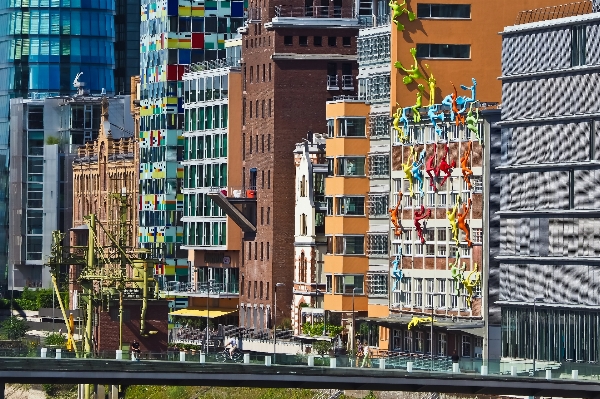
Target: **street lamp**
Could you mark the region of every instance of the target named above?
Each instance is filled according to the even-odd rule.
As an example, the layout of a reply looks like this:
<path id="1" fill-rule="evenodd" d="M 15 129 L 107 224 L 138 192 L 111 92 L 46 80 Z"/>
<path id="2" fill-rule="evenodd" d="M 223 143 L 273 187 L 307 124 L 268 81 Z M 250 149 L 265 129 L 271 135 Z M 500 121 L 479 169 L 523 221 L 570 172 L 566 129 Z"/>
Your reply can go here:
<path id="1" fill-rule="evenodd" d="M 286 285 L 283 283 L 276 283 L 274 287 L 274 302 L 273 323 L 273 337 L 274 341 L 273 348 L 273 363 L 275 363 L 276 349 L 276 323 L 277 301 L 277 287 L 280 287 Z"/>
<path id="2" fill-rule="evenodd" d="M 433 331 L 434 313 L 435 307 L 434 302 L 435 296 L 442 295 L 446 295 L 442 293 L 431 293 L 431 315 L 430 336 L 430 344 L 431 366 L 431 372 L 433 371 L 434 367 L 434 335 Z"/>
<path id="3" fill-rule="evenodd" d="M 211 289 L 213 284 L 215 280 L 210 279 L 212 280 L 208 280 L 207 289 L 207 319 L 206 332 L 206 336 L 205 349 L 206 347 L 205 353 L 208 353 L 209 345 L 209 313 L 210 295 Z"/>
<path id="4" fill-rule="evenodd" d="M 536 302 L 544 302 L 544 297 L 535 297 L 533 301 L 533 308 L 535 327 L 535 335 L 534 339 L 533 356 L 533 375 L 535 378 L 536 367 L 535 365 L 537 353 L 538 329 L 537 315 L 536 308 Z"/>
<path id="5" fill-rule="evenodd" d="M 352 332 L 353 336 L 351 337 L 352 341 L 352 352 L 356 357 L 355 349 L 356 351 L 356 346 L 355 348 L 356 342 L 356 336 L 355 315 L 355 294 L 356 290 L 360 287 L 353 287 L 352 294 Z"/>

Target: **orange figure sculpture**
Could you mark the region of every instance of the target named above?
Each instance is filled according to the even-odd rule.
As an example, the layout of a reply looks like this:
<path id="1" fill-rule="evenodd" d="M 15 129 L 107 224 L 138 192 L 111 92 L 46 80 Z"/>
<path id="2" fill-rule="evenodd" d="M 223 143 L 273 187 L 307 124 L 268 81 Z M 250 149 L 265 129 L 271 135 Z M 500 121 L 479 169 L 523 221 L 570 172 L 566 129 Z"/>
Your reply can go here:
<path id="1" fill-rule="evenodd" d="M 463 177 L 466 183 L 469 190 L 473 189 L 472 188 L 472 184 L 470 178 L 473 174 L 472 170 L 468 166 L 472 148 L 472 141 L 468 141 L 467 148 L 461 157 L 460 161 Z"/>
<path id="2" fill-rule="evenodd" d="M 436 193 L 437 191 L 436 179 L 439 178 L 440 172 L 440 168 L 436 166 L 437 160 L 437 144 L 434 144 L 434 152 L 432 156 L 427 160 L 426 165 L 426 172 L 430 179 L 430 186 Z M 433 171 L 433 176 L 432 174 Z"/>
<path id="3" fill-rule="evenodd" d="M 449 146 L 447 142 L 445 145 L 445 153 L 439 164 L 438 169 L 437 175 L 439 176 L 442 171 L 445 175 L 443 179 L 440 184 L 441 187 L 451 175 L 452 173 L 452 169 L 456 167 L 456 161 L 454 160 L 449 164 L 448 165 L 447 158 L 449 151 Z"/>
<path id="4" fill-rule="evenodd" d="M 403 193 L 400 191 L 398 194 L 398 201 L 396 207 L 389 210 L 391 221 L 395 229 L 395 235 L 398 236 L 402 235 L 403 232 L 401 224 L 400 225 L 399 211 L 403 197 Z"/>
<path id="5" fill-rule="evenodd" d="M 422 204 L 420 210 L 416 210 L 414 213 L 414 225 L 418 236 L 422 244 L 424 244 L 426 240 L 425 239 L 423 235 L 423 230 L 421 224 L 421 220 L 429 218 L 431 215 L 431 209 L 429 209 L 425 210 L 424 206 Z"/>
<path id="6" fill-rule="evenodd" d="M 455 116 L 455 122 L 456 126 L 459 126 L 459 124 L 465 125 L 465 116 L 460 114 L 460 110 L 458 109 L 457 100 L 458 97 L 457 90 L 453 83 L 451 81 L 454 91 L 452 95 L 452 110 Z"/>
<path id="7" fill-rule="evenodd" d="M 462 212 L 457 215 L 458 221 L 458 225 L 459 229 L 465 233 L 465 240 L 470 248 L 474 245 L 470 239 L 470 228 L 466 220 L 470 212 L 471 206 L 473 201 L 469 198 L 467 204 L 462 203 Z"/>

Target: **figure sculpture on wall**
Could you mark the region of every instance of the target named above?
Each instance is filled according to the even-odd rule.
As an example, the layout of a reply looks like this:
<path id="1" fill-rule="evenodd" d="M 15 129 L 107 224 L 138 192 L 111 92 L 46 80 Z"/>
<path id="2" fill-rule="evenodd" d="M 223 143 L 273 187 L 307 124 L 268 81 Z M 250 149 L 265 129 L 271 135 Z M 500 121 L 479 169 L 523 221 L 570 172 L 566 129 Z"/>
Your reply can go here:
<path id="1" fill-rule="evenodd" d="M 481 278 L 481 273 L 477 272 L 478 268 L 477 263 L 474 263 L 474 268 L 466 277 L 462 279 L 462 284 L 467 292 L 467 305 L 470 309 L 472 306 L 472 301 L 474 294 L 474 289 L 480 284 Z M 475 280 L 471 280 L 473 275 L 475 276 Z"/>
<path id="2" fill-rule="evenodd" d="M 393 262 L 392 263 L 393 268 L 392 269 L 392 275 L 397 281 L 401 281 L 403 277 L 403 272 L 400 268 L 401 259 L 402 255 L 402 251 L 400 247 L 400 252 L 396 256 Z"/>
<path id="3" fill-rule="evenodd" d="M 442 104 L 450 108 L 450 120 L 456 120 L 457 114 L 463 116 L 469 104 L 476 102 L 476 80 L 472 77 L 473 86 L 469 87 L 462 85 L 461 86 L 462 89 L 471 91 L 471 97 L 462 96 L 458 96 L 456 88 L 454 88 L 454 93 L 448 95 L 442 100 Z"/>
<path id="4" fill-rule="evenodd" d="M 460 159 L 460 162 L 463 178 L 467 185 L 469 191 L 472 189 L 472 184 L 470 178 L 473 174 L 473 171 L 469 168 L 469 164 L 472 147 L 472 141 L 468 141 L 467 147 L 465 151 Z"/>
<path id="5" fill-rule="evenodd" d="M 429 117 L 435 131 L 438 136 L 442 137 L 443 130 L 441 126 L 439 125 L 438 124 L 437 119 L 441 122 L 443 122 L 445 118 L 445 114 L 442 112 L 438 113 L 439 105 L 435 105 L 429 106 L 428 111 L 428 117 Z"/>
<path id="6" fill-rule="evenodd" d="M 464 261 L 461 269 L 460 264 L 460 252 L 457 250 L 455 254 L 455 262 L 451 263 L 450 264 L 451 277 L 455 282 L 456 295 L 458 296 L 460 293 L 460 286 L 464 279 L 464 271 L 466 268 Z"/>
<path id="7" fill-rule="evenodd" d="M 422 106 L 422 101 L 424 90 L 424 86 L 420 83 L 417 88 L 416 102 L 414 106 L 412 108 L 411 106 L 413 113 L 413 121 L 416 123 L 420 123 L 421 120 L 420 109 Z"/>
<path id="8" fill-rule="evenodd" d="M 404 31 L 405 27 L 402 23 L 399 22 L 400 17 L 405 13 L 406 13 L 409 21 L 411 22 L 415 20 L 417 16 L 413 12 L 409 11 L 406 7 L 406 0 L 404 0 L 402 4 L 398 4 L 397 0 L 390 0 L 389 5 L 392 10 L 392 20 L 396 25 L 398 31 Z"/>
<path id="9" fill-rule="evenodd" d="M 457 90 L 453 83 L 451 81 L 452 87 L 453 85 L 452 104 L 452 112 L 454 113 L 455 119 L 455 125 L 458 126 L 461 124 L 464 126 L 465 122 L 465 117 L 461 113 L 461 112 L 458 108 L 458 97 Z"/>
<path id="10" fill-rule="evenodd" d="M 480 145 L 482 141 L 480 136 L 479 133 L 478 120 L 479 122 L 479 111 L 476 107 L 476 115 L 473 114 L 473 104 L 471 103 L 466 119 L 467 128 L 475 135 Z"/>
<path id="11" fill-rule="evenodd" d="M 426 219 L 428 219 L 431 215 L 431 209 L 429 209 L 425 210 L 424 206 L 422 204 L 420 210 L 415 210 L 414 215 L 414 225 L 418 236 L 422 244 L 424 244 L 426 240 L 425 239 L 423 233 L 423 229 L 421 224 L 421 220 Z"/>
<path id="12" fill-rule="evenodd" d="M 451 228 L 452 239 L 455 241 L 456 245 L 459 245 L 458 232 L 458 223 L 456 218 L 457 216 L 460 203 L 458 200 L 451 210 L 447 210 L 446 212 L 447 214 L 447 218 L 450 224 Z"/>
<path id="13" fill-rule="evenodd" d="M 420 318 L 416 316 L 413 316 L 407 327 L 409 330 L 413 327 L 417 327 L 419 324 L 424 323 L 430 323 L 438 321 L 436 320 L 431 318 L 433 317 L 424 317 Z"/>
<path id="14" fill-rule="evenodd" d="M 403 197 L 403 193 L 399 190 L 398 197 L 398 201 L 396 207 L 389 210 L 392 225 L 394 226 L 395 230 L 395 234 L 396 236 L 400 236 L 403 232 L 402 227 L 400 221 L 399 211 L 401 206 L 401 204 Z"/>
<path id="15" fill-rule="evenodd" d="M 437 161 L 437 144 L 434 144 L 434 151 L 431 157 L 429 157 L 426 163 L 426 172 L 429 177 L 429 183 L 431 188 L 437 193 L 437 189 L 436 180 L 439 178 L 440 170 L 436 165 Z"/>
<path id="16" fill-rule="evenodd" d="M 470 90 L 471 92 L 471 97 L 462 97 L 463 101 L 462 103 L 463 109 L 462 107 L 461 113 L 465 113 L 467 106 L 468 106 L 476 102 L 476 89 L 477 83 L 475 78 L 472 78 L 472 81 L 473 85 L 469 87 L 464 85 L 461 85 L 461 89 L 466 90 Z"/>
<path id="17" fill-rule="evenodd" d="M 422 169 L 423 164 L 426 154 L 425 146 L 420 154 L 418 160 L 413 161 L 412 173 L 414 180 L 418 181 L 418 188 L 421 198 L 425 194 L 423 189 L 424 181 L 424 177 Z"/>
<path id="18" fill-rule="evenodd" d="M 416 48 L 410 48 L 410 52 L 412 55 L 414 62 L 410 69 L 404 68 L 400 62 L 398 61 L 395 62 L 394 65 L 395 68 L 400 69 L 405 72 L 408 76 L 403 77 L 403 84 L 407 85 L 419 79 L 426 80 L 422 72 L 420 71 L 416 56 L 417 51 Z"/>
<path id="19" fill-rule="evenodd" d="M 435 92 L 436 88 L 436 80 L 432 72 L 427 79 L 428 84 L 429 88 L 429 96 L 430 94 L 429 101 L 429 106 L 431 106 L 435 105 L 435 100 L 436 96 Z M 426 65 L 427 69 L 428 68 L 430 66 Z"/>
<path id="20" fill-rule="evenodd" d="M 449 151 L 449 146 L 447 142 L 445 145 L 445 151 L 444 155 L 439 164 L 439 170 L 437 174 L 439 176 L 442 171 L 445 175 L 441 182 L 440 183 L 440 187 L 443 186 L 446 181 L 451 175 L 453 171 L 453 168 L 457 167 L 456 166 L 456 161 L 452 160 L 450 164 L 448 164 L 447 159 Z"/>
<path id="21" fill-rule="evenodd" d="M 398 139 L 401 143 L 405 143 L 408 139 L 408 128 L 409 122 L 407 117 L 406 112 L 408 108 L 398 108 L 394 114 L 393 123 L 393 128 L 396 130 Z M 401 122 L 403 123 L 403 127 L 400 127 L 399 124 Z"/>
<path id="22" fill-rule="evenodd" d="M 472 203 L 472 199 L 470 197 L 466 204 L 462 203 L 462 212 L 457 215 L 458 219 L 458 226 L 465 234 L 465 240 L 470 248 L 473 244 L 470 238 L 470 228 L 466 220 L 470 212 Z"/>
<path id="23" fill-rule="evenodd" d="M 405 174 L 405 178 L 407 179 L 409 183 L 409 187 L 410 197 L 414 197 L 414 193 L 413 189 L 414 179 L 412 173 L 412 163 L 411 159 L 413 158 L 413 151 L 414 151 L 411 147 L 411 151 L 409 156 L 407 159 L 406 163 L 401 164 L 402 170 L 403 170 Z"/>

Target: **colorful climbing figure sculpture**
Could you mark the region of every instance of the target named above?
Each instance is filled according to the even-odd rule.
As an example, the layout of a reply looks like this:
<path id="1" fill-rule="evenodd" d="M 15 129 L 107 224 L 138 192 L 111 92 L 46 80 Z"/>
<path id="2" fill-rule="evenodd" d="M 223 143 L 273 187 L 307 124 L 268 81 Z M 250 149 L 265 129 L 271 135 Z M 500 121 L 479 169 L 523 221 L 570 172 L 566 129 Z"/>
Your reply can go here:
<path id="1" fill-rule="evenodd" d="M 453 83 L 451 81 L 454 91 L 452 95 L 452 112 L 454 113 L 455 119 L 455 125 L 458 126 L 461 124 L 464 126 L 465 122 L 465 117 L 461 113 L 461 112 L 458 108 L 458 100 L 457 102 L 458 97 L 457 90 Z"/>
<path id="2" fill-rule="evenodd" d="M 409 187 L 410 197 L 414 197 L 414 193 L 413 189 L 414 179 L 412 172 L 412 166 L 413 162 L 411 160 L 413 157 L 413 151 L 411 148 L 411 153 L 407 159 L 406 163 L 401 164 L 402 170 L 403 170 L 405 174 L 405 178 L 407 179 L 409 183 Z"/>
<path id="3" fill-rule="evenodd" d="M 460 295 L 460 286 L 464 279 L 464 271 L 466 267 L 464 261 L 461 269 L 460 264 L 460 252 L 457 250 L 455 254 L 455 262 L 451 263 L 450 264 L 451 277 L 455 282 L 456 295 Z"/>
<path id="4" fill-rule="evenodd" d="M 469 164 L 472 147 L 472 141 L 468 141 L 467 147 L 465 151 L 460 159 L 460 162 L 463 178 L 466 183 L 469 190 L 473 189 L 472 188 L 472 184 L 469 178 L 473 175 L 473 171 L 469 168 Z"/>
<path id="5" fill-rule="evenodd" d="M 424 323 L 430 323 L 438 321 L 436 320 L 431 318 L 433 317 L 424 317 L 420 318 L 416 316 L 414 316 L 408 324 L 408 327 L 409 331 L 413 327 L 417 327 L 419 324 Z"/>
<path id="6" fill-rule="evenodd" d="M 445 175 L 441 182 L 440 183 L 440 187 L 443 186 L 446 181 L 451 175 L 453 170 L 456 166 L 456 161 L 452 160 L 450 164 L 448 164 L 447 159 L 449 151 L 449 146 L 447 142 L 445 145 L 445 152 L 443 157 L 440 162 L 439 166 L 439 170 L 437 174 L 439 176 L 442 171 Z"/>
<path id="7" fill-rule="evenodd" d="M 425 194 L 423 189 L 424 181 L 424 177 L 422 169 L 423 164 L 426 154 L 425 146 L 420 154 L 418 160 L 413 161 L 412 172 L 413 177 L 416 182 L 418 182 L 418 188 L 421 198 Z"/>
<path id="8" fill-rule="evenodd" d="M 421 224 L 421 220 L 426 219 L 428 219 L 431 215 L 431 209 L 429 209 L 425 210 L 424 206 L 422 204 L 420 210 L 416 210 L 414 213 L 414 224 L 418 237 L 422 244 L 424 244 L 426 240 L 425 239 L 423 233 L 423 229 Z"/>
<path id="9" fill-rule="evenodd" d="M 462 107 L 461 113 L 465 113 L 467 106 L 468 106 L 476 102 L 476 89 L 477 83 L 475 78 L 472 78 L 472 81 L 473 85 L 469 87 L 464 85 L 460 85 L 461 89 L 471 91 L 471 97 L 465 97 L 467 96 L 462 97 L 463 101 L 462 102 Z"/>
<path id="10" fill-rule="evenodd" d="M 436 95 L 435 94 L 436 84 L 436 80 L 433 75 L 432 72 L 427 79 L 428 84 L 429 88 L 429 106 L 433 106 L 435 103 L 435 99 Z"/>
<path id="11" fill-rule="evenodd" d="M 471 208 L 472 203 L 472 199 L 470 197 L 466 204 L 462 203 L 462 212 L 457 215 L 458 221 L 458 225 L 459 229 L 465 233 L 465 240 L 470 248 L 474 245 L 470 239 L 470 228 L 466 220 L 468 218 Z"/>
<path id="12" fill-rule="evenodd" d="M 398 139 L 401 143 L 405 143 L 408 139 L 408 127 L 409 123 L 408 119 L 406 115 L 407 108 L 398 108 L 394 114 L 393 123 L 393 127 L 395 131 L 396 129 Z M 404 123 L 403 124 L 403 128 L 399 126 L 400 122 Z"/>
<path id="13" fill-rule="evenodd" d="M 401 63 L 397 60 L 394 64 L 394 67 L 403 71 L 408 75 L 403 78 L 403 84 L 407 85 L 419 79 L 426 80 L 423 74 L 420 70 L 417 61 L 416 56 L 416 52 L 417 52 L 416 48 L 411 48 L 410 51 L 414 61 L 414 64 L 408 69 L 403 67 Z"/>
<path id="14" fill-rule="evenodd" d="M 467 292 L 467 305 L 470 309 L 472 306 L 472 301 L 474 294 L 474 289 L 480 284 L 481 278 L 481 273 L 477 272 L 478 268 L 477 263 L 474 263 L 474 268 L 466 277 L 462 279 L 462 284 Z M 474 280 L 472 279 L 473 275 L 476 276 Z"/>
<path id="15" fill-rule="evenodd" d="M 456 218 L 458 213 L 458 210 L 460 203 L 458 200 L 451 210 L 447 210 L 446 212 L 447 214 L 447 218 L 450 224 L 451 228 L 452 240 L 454 240 L 456 245 L 458 246 L 459 244 L 458 233 L 458 223 Z"/>
<path id="16" fill-rule="evenodd" d="M 428 116 L 432 124 L 435 131 L 438 136 L 442 137 L 443 130 L 441 126 L 439 125 L 438 124 L 437 119 L 441 122 L 443 122 L 445 118 L 445 113 L 441 112 L 438 113 L 438 109 L 439 105 L 435 105 L 429 106 L 428 111 Z"/>
<path id="17" fill-rule="evenodd" d="M 479 134 L 478 122 L 479 118 L 479 111 L 478 109 L 474 110 L 476 111 L 476 115 L 473 114 L 473 103 L 471 103 L 469 109 L 466 119 L 466 125 L 469 130 L 475 135 L 480 145 L 482 143 L 481 138 Z"/>
<path id="18" fill-rule="evenodd" d="M 420 83 L 417 88 L 416 102 L 414 106 L 412 107 L 411 108 L 413 112 L 413 121 L 416 123 L 420 123 L 421 120 L 420 109 L 422 106 L 422 101 L 424 90 L 424 86 Z"/>
<path id="19" fill-rule="evenodd" d="M 440 171 L 436 164 L 437 162 L 437 144 L 434 144 L 434 151 L 432 155 L 427 159 L 426 166 L 426 172 L 429 177 L 429 183 L 431 188 L 437 193 L 437 188 L 436 181 L 439 177 Z"/>
<path id="20" fill-rule="evenodd" d="M 395 229 L 395 234 L 396 236 L 400 236 L 403 232 L 402 227 L 400 223 L 399 211 L 401 206 L 401 204 L 403 197 L 403 193 L 400 191 L 398 194 L 398 201 L 396 207 L 389 210 L 391 222 Z"/>
<path id="21" fill-rule="evenodd" d="M 406 8 L 406 0 L 404 0 L 402 4 L 398 4 L 398 0 L 390 0 L 389 5 L 392 10 L 392 20 L 396 25 L 398 31 L 404 31 L 405 28 L 404 25 L 399 22 L 399 18 L 405 13 L 406 13 L 410 22 L 414 21 L 416 18 L 415 14 Z"/>
<path id="22" fill-rule="evenodd" d="M 400 248 L 400 253 L 396 255 L 395 259 L 392 262 L 392 273 L 391 273 L 394 278 L 399 281 L 402 280 L 403 276 L 403 272 L 400 266 L 402 254 L 401 250 Z"/>

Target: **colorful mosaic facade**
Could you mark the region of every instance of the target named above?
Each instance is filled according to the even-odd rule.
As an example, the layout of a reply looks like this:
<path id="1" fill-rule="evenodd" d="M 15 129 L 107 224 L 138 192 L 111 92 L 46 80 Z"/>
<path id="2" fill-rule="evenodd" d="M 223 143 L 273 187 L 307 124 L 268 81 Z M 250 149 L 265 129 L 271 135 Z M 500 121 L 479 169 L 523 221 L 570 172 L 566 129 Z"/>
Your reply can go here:
<path id="1" fill-rule="evenodd" d="M 190 64 L 225 58 L 225 40 L 232 38 L 244 21 L 243 15 L 246 5 L 244 1 L 190 1 L 165 0 L 154 2 L 142 1 L 141 11 L 140 66 L 141 84 L 140 163 L 139 241 L 142 246 L 151 250 L 154 256 L 163 260 L 156 273 L 167 275 L 167 279 L 186 280 L 188 275 L 187 252 L 178 248 L 183 242 L 183 195 L 181 191 L 183 174 L 183 168 L 180 163 L 183 159 L 183 75 Z"/>

